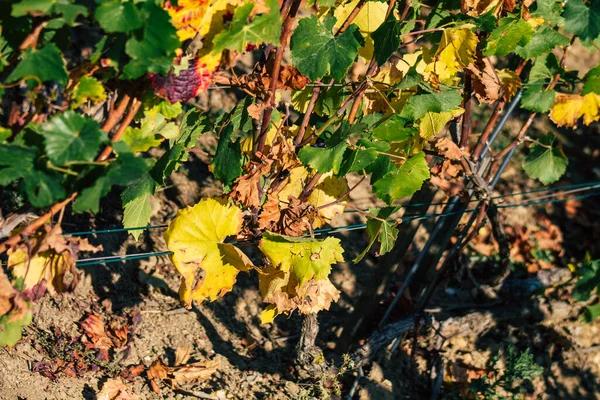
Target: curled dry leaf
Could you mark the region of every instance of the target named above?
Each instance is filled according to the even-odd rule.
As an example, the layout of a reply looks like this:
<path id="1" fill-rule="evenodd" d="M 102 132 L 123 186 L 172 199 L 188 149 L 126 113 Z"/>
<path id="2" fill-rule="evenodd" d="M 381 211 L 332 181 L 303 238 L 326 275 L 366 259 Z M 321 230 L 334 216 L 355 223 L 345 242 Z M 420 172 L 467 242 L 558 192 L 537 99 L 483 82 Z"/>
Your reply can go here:
<path id="1" fill-rule="evenodd" d="M 125 384 L 120 378 L 109 378 L 104 384 L 101 391 L 97 395 L 97 400 L 135 400 L 140 398 L 136 395 L 132 394 L 129 389 Z"/>
<path id="2" fill-rule="evenodd" d="M 497 17 L 502 10 L 503 2 L 502 0 L 464 0 L 463 5 L 466 9 L 468 15 L 475 17 L 491 12 Z"/>
<path id="3" fill-rule="evenodd" d="M 205 380 L 210 378 L 217 370 L 221 365 L 220 359 L 216 358 L 216 359 L 179 366 L 170 368 L 170 373 L 175 383 L 183 383 L 191 381 Z"/>
<path id="4" fill-rule="evenodd" d="M 160 381 L 165 380 L 170 380 L 172 385 L 180 384 L 192 381 L 196 381 L 209 379 L 221 366 L 221 358 L 217 358 L 210 360 L 172 367 L 167 366 L 161 359 L 157 359 L 150 367 L 147 372 L 148 379 L 150 379 L 152 388 L 156 393 L 160 393 Z"/>
<path id="5" fill-rule="evenodd" d="M 97 252 L 102 250 L 102 246 L 93 246 L 85 239 L 77 237 L 63 236 L 59 226 L 52 227 L 45 225 L 38 234 L 30 239 L 30 248 L 24 244 L 8 251 L 8 260 L 7 265 L 15 278 L 23 278 L 25 291 L 32 291 L 32 296 L 37 297 L 35 293 L 41 294 L 39 290 L 33 289 L 44 280 L 50 294 L 59 293 L 71 290 L 75 287 L 78 281 L 78 273 L 75 265 L 79 251 Z M 36 249 L 37 253 L 30 256 L 30 249 Z"/>
<path id="6" fill-rule="evenodd" d="M 192 349 L 190 345 L 186 345 L 186 346 L 177 347 L 175 354 L 175 365 L 177 366 L 182 365 L 187 363 L 190 357 L 191 352 L 191 348 Z"/>
<path id="7" fill-rule="evenodd" d="M 500 96 L 502 92 L 502 85 L 497 73 L 488 57 L 480 57 L 473 62 L 466 68 L 470 71 L 472 78 L 472 86 L 476 97 L 480 102 L 489 103 L 495 102 Z"/>
<path id="8" fill-rule="evenodd" d="M 97 347 L 102 348 L 113 348 L 113 343 L 106 331 L 106 327 L 103 320 L 102 316 L 92 312 L 79 324 L 83 330 L 85 334 Z"/>
<path id="9" fill-rule="evenodd" d="M 439 154 L 445 158 L 452 160 L 458 160 L 462 158 L 463 154 L 462 150 L 449 138 L 440 138 L 435 141 L 434 146 L 436 150 Z"/>
<path id="10" fill-rule="evenodd" d="M 250 161 L 245 167 L 246 174 L 237 179 L 233 187 L 231 195 L 232 198 L 240 202 L 247 207 L 254 207 L 258 208 L 260 205 L 260 197 L 259 186 L 261 183 L 261 178 L 264 178 L 270 171 L 274 160 L 264 159 L 259 162 Z"/>
<path id="11" fill-rule="evenodd" d="M 152 380 L 157 379 L 166 379 L 169 372 L 169 368 L 160 358 L 153 362 L 153 363 L 148 370 L 147 374 L 148 378 Z"/>

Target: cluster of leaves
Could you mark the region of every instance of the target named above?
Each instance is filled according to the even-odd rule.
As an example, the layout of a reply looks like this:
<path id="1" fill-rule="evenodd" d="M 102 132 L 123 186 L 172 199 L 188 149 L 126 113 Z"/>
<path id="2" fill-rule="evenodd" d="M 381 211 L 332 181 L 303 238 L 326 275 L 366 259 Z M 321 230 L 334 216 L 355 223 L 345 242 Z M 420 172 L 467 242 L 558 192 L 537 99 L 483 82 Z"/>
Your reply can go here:
<path id="1" fill-rule="evenodd" d="M 509 345 L 506 350 L 503 369 L 498 366 L 499 361 L 503 358 L 500 351 L 494 356 L 491 359 L 488 366 L 479 377 L 469 381 L 466 388 L 457 388 L 444 396 L 445 399 L 474 398 L 489 400 L 503 400 L 524 398 L 526 394 L 523 384 L 528 383 L 543 373 L 543 368 L 536 364 L 533 356 L 528 349 L 520 353 L 517 352 L 513 345 Z"/>
<path id="2" fill-rule="evenodd" d="M 472 148 L 450 140 L 447 127 L 470 115 L 471 96 L 483 105 L 508 103 L 524 85 L 514 66 L 529 75 L 520 106 L 535 113 L 547 113 L 558 126 L 575 127 L 581 118 L 586 126 L 600 118 L 600 66 L 592 69 L 580 80 L 576 71 L 566 71 L 555 54 L 576 39 L 592 49 L 600 43 L 600 1 L 571 0 L 565 4 L 552 0 L 441 2 L 426 7 L 419 2 L 310 1 L 302 12 L 300 0 L 286 0 L 282 17 L 277 0 L 132 1 L 128 0 L 25 0 L 1 4 L 0 79 L 3 102 L 0 136 L 0 185 L 22 194 L 33 207 L 42 208 L 74 196 L 73 211 L 99 213 L 101 198 L 121 186 L 125 229 L 147 225 L 151 216 L 150 197 L 186 159 L 200 134 L 217 135 L 218 144 L 209 168 L 224 186 L 225 196 L 182 209 L 165 234 L 173 262 L 183 276 L 180 294 L 184 303 L 218 298 L 233 288 L 238 272 L 258 271 L 262 298 L 269 304 L 262 316 L 265 323 L 284 312 L 313 313 L 329 307 L 340 295 L 328 279 L 332 264 L 343 260 L 340 241 L 331 237 L 320 241 L 310 233 L 326 224 L 348 206 L 349 173 L 369 182 L 373 192 L 386 206 L 366 212 L 369 246 L 355 261 L 362 259 L 375 244 L 380 255 L 390 251 L 396 239 L 396 201 L 414 194 L 427 180 L 451 194 L 461 190 Z M 560 179 L 568 162 L 553 133 L 535 139 L 522 167 L 529 176 L 547 184 Z M 212 119 L 188 102 L 215 83 L 238 85 L 247 95 L 231 112 Z M 26 285 L 55 279 L 50 266 L 61 253 L 52 242 L 46 255 L 13 248 L 9 267 L 18 279 L 20 263 L 39 260 L 43 273 L 21 277 Z M 242 53 L 263 50 L 255 69 L 246 75 L 228 74 Z M 263 258 L 258 267 L 227 238 L 257 244 Z M 2 318 L 20 308 L 12 297 L 9 307 L 0 308 Z M 291 103 L 282 108 L 278 91 L 290 91 Z M 291 64 L 282 66 L 283 52 L 273 47 L 289 47 Z M 332 82 L 326 87 L 308 87 L 308 83 Z M 473 93 L 460 89 L 468 79 Z M 12 321 L 26 321 L 26 314 L 19 313 Z M 410 39 L 420 44 L 406 53 Z M 368 65 L 364 74 L 357 68 L 363 61 Z"/>

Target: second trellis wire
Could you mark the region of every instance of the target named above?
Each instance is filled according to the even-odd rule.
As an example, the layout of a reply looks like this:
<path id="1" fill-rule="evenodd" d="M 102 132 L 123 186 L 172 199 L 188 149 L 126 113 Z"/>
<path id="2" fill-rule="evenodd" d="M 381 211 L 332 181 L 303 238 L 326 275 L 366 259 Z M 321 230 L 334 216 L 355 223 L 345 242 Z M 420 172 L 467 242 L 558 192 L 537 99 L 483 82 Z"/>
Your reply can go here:
<path id="1" fill-rule="evenodd" d="M 121 255 L 92 258 L 77 261 L 77 266 L 86 266 L 124 261 L 166 256 L 173 253 L 169 251 L 163 251 L 159 252 L 152 252 L 135 254 Z M 529 200 L 522 203 L 508 204 L 503 204 L 497 205 L 497 208 L 507 208 L 526 207 L 543 204 L 565 202 L 565 201 L 582 199 L 600 195 L 600 191 L 591 193 L 557 199 L 553 198 L 548 199 L 548 197 L 555 197 L 566 193 L 557 193 L 553 195 L 540 196 L 539 198 L 546 198 L 546 200 L 534 201 Z M 367 228 L 365 223 L 344 226 L 319 229 L 314 231 L 314 235 L 334 234 Z M 445 217 L 456 213 L 442 213 L 440 214 L 427 214 L 420 216 L 404 218 L 403 221 L 409 221 L 422 220 L 432 218 Z M 477 208 L 464 211 L 470 213 L 477 211 Z M 600 185 L 596 185 L 594 188 L 600 187 Z M 238 244 L 238 242 L 232 242 L 232 244 Z"/>

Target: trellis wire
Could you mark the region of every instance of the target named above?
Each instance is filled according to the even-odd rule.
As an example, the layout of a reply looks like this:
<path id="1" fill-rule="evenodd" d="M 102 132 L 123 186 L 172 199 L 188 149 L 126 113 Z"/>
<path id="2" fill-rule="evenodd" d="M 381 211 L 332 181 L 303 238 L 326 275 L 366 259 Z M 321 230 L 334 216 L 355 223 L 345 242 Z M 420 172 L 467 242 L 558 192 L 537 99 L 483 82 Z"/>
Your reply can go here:
<path id="1" fill-rule="evenodd" d="M 529 191 L 506 194 L 492 197 L 493 200 L 501 199 L 523 195 L 552 191 L 576 189 L 583 188 L 588 190 L 600 187 L 600 181 L 597 181 L 556 187 L 552 188 L 542 188 Z M 98 230 L 80 231 L 63 233 L 64 236 L 80 236 L 117 233 L 131 231 L 151 229 L 160 229 L 167 228 L 169 224 L 162 224 L 158 225 L 152 225 L 139 227 L 123 228 L 110 228 Z M 404 208 L 422 206 L 436 206 L 449 204 L 447 202 L 435 202 L 431 203 L 423 203 L 405 204 L 399 205 Z M 411 219 L 402 219 L 408 221 L 423 219 L 420 215 Z M 353 210 L 347 210 L 343 213 L 356 213 L 359 211 Z M 481 200 L 473 199 L 468 202 L 471 203 L 478 202 Z"/>
<path id="2" fill-rule="evenodd" d="M 84 266 L 142 259 L 165 256 L 173 254 L 171 251 L 163 251 L 159 252 L 153 252 L 90 258 L 76 261 L 78 266 Z M 543 204 L 558 203 L 573 200 L 577 200 L 600 195 L 600 191 L 596 192 L 556 199 L 549 199 L 532 202 L 528 201 L 521 203 L 497 205 L 497 208 L 507 208 L 526 207 Z M 365 223 L 355 224 L 338 227 L 318 229 L 314 231 L 314 235 L 321 235 L 325 234 L 329 235 L 356 230 L 364 229 L 368 225 Z M 445 217 L 463 212 L 462 210 L 458 212 L 435 214 L 428 214 L 411 218 L 407 218 L 402 221 L 410 221 L 441 217 Z M 478 208 L 474 208 L 463 211 L 465 213 L 472 213 L 478 210 Z M 232 244 L 240 244 L 243 242 L 229 242 Z M 558 193 L 553 196 L 563 195 L 563 193 Z"/>

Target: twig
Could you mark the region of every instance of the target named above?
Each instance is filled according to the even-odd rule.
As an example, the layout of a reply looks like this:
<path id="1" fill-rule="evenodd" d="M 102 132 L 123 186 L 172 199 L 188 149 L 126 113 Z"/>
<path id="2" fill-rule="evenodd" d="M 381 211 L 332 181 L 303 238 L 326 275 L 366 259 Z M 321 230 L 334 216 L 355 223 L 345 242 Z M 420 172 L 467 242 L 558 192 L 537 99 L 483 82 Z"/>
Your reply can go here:
<path id="1" fill-rule="evenodd" d="M 321 87 L 315 86 L 313 89 L 311 98 L 304 115 L 297 135 L 294 141 L 294 145 L 298 151 L 302 142 L 313 112 L 317 102 L 320 95 Z"/>
<path id="2" fill-rule="evenodd" d="M 306 200 L 322 176 L 323 175 L 317 172 L 313 176 L 309 182 L 304 188 L 299 198 L 299 200 L 303 201 Z"/>
<path id="3" fill-rule="evenodd" d="M 472 79 L 470 74 L 465 70 L 464 85 L 465 85 L 463 93 L 464 101 L 463 103 L 464 113 L 462 117 L 462 130 L 460 138 L 459 147 L 463 149 L 467 148 L 469 140 L 471 133 L 471 111 L 472 93 L 471 95 Z"/>
<path id="4" fill-rule="evenodd" d="M 355 7 L 348 16 L 336 34 L 337 37 L 347 30 L 347 28 L 351 25 L 353 21 L 360 12 L 364 6 L 366 4 L 367 0 L 359 0 Z"/>
<path id="5" fill-rule="evenodd" d="M 138 99 L 134 99 L 130 108 L 126 116 L 121 123 L 119 127 L 111 139 L 112 142 L 118 142 L 126 129 L 130 125 L 141 106 L 142 102 Z M 105 161 L 112 153 L 113 150 L 111 146 L 107 146 L 98 157 L 97 160 L 99 162 Z"/>
<path id="6" fill-rule="evenodd" d="M 257 142 L 256 152 L 261 153 L 263 152 L 266 143 L 267 133 L 269 129 L 270 121 L 275 103 L 275 96 L 281 68 L 281 65 L 285 49 L 292 32 L 292 25 L 301 2 L 300 0 L 285 0 L 282 10 L 289 8 L 289 11 L 283 23 L 281 36 L 280 37 L 280 45 L 276 52 L 273 67 L 271 74 L 271 82 L 268 101 L 270 103 L 263 113 L 261 129 Z"/>

